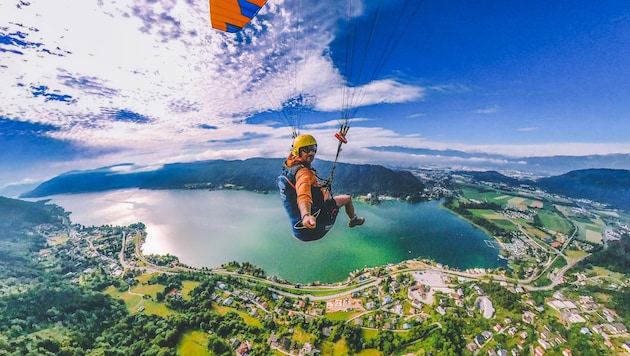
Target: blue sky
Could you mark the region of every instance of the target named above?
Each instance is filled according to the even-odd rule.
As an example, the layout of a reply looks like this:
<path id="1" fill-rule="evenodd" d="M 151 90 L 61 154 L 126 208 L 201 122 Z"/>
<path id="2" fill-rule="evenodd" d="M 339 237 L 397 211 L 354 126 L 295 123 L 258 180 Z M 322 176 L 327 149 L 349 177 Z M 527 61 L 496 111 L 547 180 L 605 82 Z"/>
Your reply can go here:
<path id="1" fill-rule="evenodd" d="M 37 182 L 69 170 L 94 168 L 129 162 L 146 169 L 170 162 L 221 158 L 282 157 L 289 151 L 291 130 L 286 125 L 297 121 L 300 131 L 315 134 L 320 143 L 319 158 L 332 159 L 341 103 L 349 103 L 339 94 L 357 77 L 348 70 L 365 67 L 352 117 L 349 144 L 344 146 L 342 161 L 361 163 L 466 166 L 465 162 L 372 147 L 398 147 L 500 154 L 514 157 L 630 153 L 630 64 L 630 2 L 618 0 L 608 1 L 383 1 L 371 46 L 366 45 L 377 1 L 353 1 L 351 12 L 341 1 L 271 0 L 240 34 L 227 34 L 211 29 L 207 2 L 154 0 L 150 1 L 124 0 L 103 2 L 94 0 L 16 1 L 0 3 L 0 87 L 4 97 L 0 105 L 0 187 L 21 182 Z M 357 58 L 345 64 L 347 20 L 356 24 Z M 370 67 L 381 58 L 387 60 L 380 71 Z M 302 104 L 294 111 L 285 107 L 298 98 Z M 489 156 L 465 158 L 478 163 Z"/>

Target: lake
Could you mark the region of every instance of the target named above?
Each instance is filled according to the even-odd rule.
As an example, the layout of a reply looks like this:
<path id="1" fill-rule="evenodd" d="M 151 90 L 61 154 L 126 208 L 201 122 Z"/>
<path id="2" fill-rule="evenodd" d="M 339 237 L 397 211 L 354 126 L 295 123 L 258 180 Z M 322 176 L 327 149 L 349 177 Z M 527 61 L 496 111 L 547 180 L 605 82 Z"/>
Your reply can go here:
<path id="1" fill-rule="evenodd" d="M 414 204 L 396 201 L 386 201 L 376 206 L 355 202 L 357 213 L 367 219 L 362 227 L 348 228 L 346 215 L 341 211 L 334 228 L 322 240 L 306 243 L 292 237 L 288 218 L 281 204 L 278 194 L 263 194 L 244 191 L 162 190 L 158 191 L 134 189 L 84 194 L 50 196 L 52 202 L 71 212 L 71 221 L 87 226 L 124 225 L 141 222 L 147 226 L 147 238 L 143 250 L 145 254 L 171 254 L 179 257 L 180 261 L 191 266 L 212 268 L 231 261 L 249 262 L 264 269 L 267 275 L 275 275 L 293 282 L 320 281 L 326 283 L 342 281 L 354 270 L 400 262 L 419 257 L 426 257 L 448 266 L 463 269 L 478 267 L 493 268 L 507 265 L 498 256 L 499 251 L 484 243 L 491 239 L 479 229 L 440 206 L 437 201 Z"/>

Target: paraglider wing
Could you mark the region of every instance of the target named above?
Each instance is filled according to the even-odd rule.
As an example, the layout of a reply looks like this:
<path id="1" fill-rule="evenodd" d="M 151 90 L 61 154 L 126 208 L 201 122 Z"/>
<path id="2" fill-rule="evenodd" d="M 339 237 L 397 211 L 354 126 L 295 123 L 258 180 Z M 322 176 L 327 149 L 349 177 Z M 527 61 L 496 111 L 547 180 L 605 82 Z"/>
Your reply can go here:
<path id="1" fill-rule="evenodd" d="M 210 10 L 210 15 L 212 27 L 219 30 L 227 32 L 238 32 L 250 21 L 265 4 L 268 0 L 209 0 Z"/>

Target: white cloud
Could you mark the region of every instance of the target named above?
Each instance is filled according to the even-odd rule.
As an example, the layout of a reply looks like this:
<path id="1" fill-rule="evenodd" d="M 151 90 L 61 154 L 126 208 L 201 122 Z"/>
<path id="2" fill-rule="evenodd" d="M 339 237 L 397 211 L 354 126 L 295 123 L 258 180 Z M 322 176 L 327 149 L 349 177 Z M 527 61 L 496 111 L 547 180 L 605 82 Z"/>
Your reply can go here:
<path id="1" fill-rule="evenodd" d="M 279 109 L 293 102 L 319 111 L 338 111 L 342 101 L 341 89 L 349 82 L 331 60 L 340 19 L 348 15 L 343 7 L 335 7 L 324 1 L 311 1 L 309 10 L 297 15 L 291 0 L 270 1 L 251 24 L 238 34 L 223 34 L 210 27 L 207 2 L 167 0 L 146 1 L 140 0 L 67 0 L 62 3 L 54 1 L 34 1 L 18 7 L 13 4 L 0 4 L 0 34 L 20 39 L 24 45 L 1 42 L 0 90 L 5 98 L 0 106 L 0 116 L 33 123 L 51 124 L 62 129 L 45 133 L 54 138 L 92 147 L 115 148 L 114 152 L 96 158 L 50 164 L 45 170 L 63 171 L 72 167 L 91 168 L 128 162 L 146 165 L 213 158 L 284 157 L 290 146 L 290 130 L 268 123 L 247 124 L 246 120 L 255 114 Z M 418 133 L 401 132 L 389 127 L 361 127 L 362 119 L 356 118 L 348 137 L 350 144 L 344 145 L 343 160 L 362 162 L 422 159 L 399 154 L 369 151 L 366 146 L 399 146 L 500 153 L 517 156 L 630 152 L 629 144 L 550 143 L 539 145 L 467 145 L 451 142 L 431 142 Z M 455 83 L 419 86 L 391 77 L 348 88 L 355 100 L 346 102 L 350 107 L 389 103 L 407 103 L 425 100 L 428 92 L 453 95 L 472 92 L 469 86 Z M 329 159 L 335 154 L 337 121 L 302 126 L 316 135 L 323 145 L 318 157 Z M 370 1 L 355 2 L 355 17 L 366 11 Z M 502 109 L 499 105 L 479 108 L 478 114 L 492 114 Z M 119 110 L 134 114 L 139 118 L 114 118 Z M 385 125 L 387 120 L 371 119 L 370 126 Z M 517 131 L 533 131 L 539 127 L 523 127 Z M 406 116 L 415 119 L 425 114 Z"/>
<path id="2" fill-rule="evenodd" d="M 424 117 L 426 117 L 426 114 L 424 113 L 417 113 L 415 114 L 409 115 L 408 118 L 411 119 L 416 119 Z"/>
<path id="3" fill-rule="evenodd" d="M 321 96 L 321 100 L 318 101 L 317 108 L 326 111 L 333 111 L 338 110 L 343 107 L 350 108 L 385 103 L 402 103 L 419 100 L 423 98 L 425 94 L 425 90 L 420 87 L 403 84 L 390 79 L 374 81 L 366 85 L 357 87 L 333 90 Z"/>
<path id="4" fill-rule="evenodd" d="M 526 127 L 522 128 L 518 128 L 517 131 L 520 132 L 525 132 L 538 131 L 542 128 L 538 127 Z"/>
<path id="5" fill-rule="evenodd" d="M 165 0 L 153 2 L 127 1 L 107 3 L 85 0 L 69 0 L 62 6 L 54 2 L 34 2 L 19 9 L 3 6 L 1 20 L 9 25 L 9 32 L 24 32 L 26 41 L 41 44 L 24 48 L 24 55 L 10 55 L 3 63 L 1 86 L 3 94 L 13 99 L 1 107 L 0 114 L 11 118 L 54 125 L 63 128 L 52 137 L 98 146 L 141 147 L 168 141 L 203 142 L 209 133 L 219 140 L 225 132 L 200 130 L 197 125 L 204 124 L 220 127 L 242 124 L 244 119 L 256 112 L 279 109 L 288 100 L 302 94 L 311 106 L 321 110 L 338 110 L 332 91 L 341 87 L 342 79 L 329 57 L 327 47 L 334 38 L 332 33 L 339 11 L 323 4 L 311 10 L 308 15 L 318 17 L 318 21 L 303 22 L 296 27 L 297 16 L 283 3 L 269 3 L 249 28 L 237 35 L 221 33 L 210 28 L 207 4 Z M 403 102 L 422 96 L 421 89 L 387 80 L 364 86 L 365 104 L 380 102 Z M 146 117 L 144 122 L 113 120 L 107 113 L 123 110 Z M 68 97 L 67 101 L 51 100 L 45 95 L 33 96 L 33 88 L 41 88 L 45 92 Z M 254 33 L 264 27 L 264 36 Z M 57 51 L 58 55 L 50 54 L 42 49 Z"/>
<path id="6" fill-rule="evenodd" d="M 497 105 L 493 105 L 488 107 L 475 110 L 474 113 L 479 114 L 485 114 L 483 115 L 493 114 L 499 112 L 501 109 L 501 107 Z"/>

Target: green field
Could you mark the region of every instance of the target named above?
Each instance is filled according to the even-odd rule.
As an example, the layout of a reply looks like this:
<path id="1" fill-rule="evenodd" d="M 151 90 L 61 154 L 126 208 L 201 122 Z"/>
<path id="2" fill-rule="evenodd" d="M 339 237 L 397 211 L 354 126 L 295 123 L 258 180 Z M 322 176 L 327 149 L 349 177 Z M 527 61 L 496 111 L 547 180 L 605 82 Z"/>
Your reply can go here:
<path id="1" fill-rule="evenodd" d="M 578 239 L 589 242 L 594 243 L 602 243 L 603 239 L 603 233 L 602 228 L 594 224 L 590 223 L 586 223 L 581 221 L 577 222 L 573 221 L 578 228 Z"/>
<path id="2" fill-rule="evenodd" d="M 492 190 L 485 190 L 481 191 L 477 189 L 468 187 L 462 189 L 464 197 L 470 200 L 474 200 L 482 202 L 489 202 L 494 201 L 499 204 L 505 205 L 505 202 L 500 202 L 505 199 L 505 194 Z"/>
<path id="3" fill-rule="evenodd" d="M 589 242 L 599 244 L 603 243 L 603 238 L 602 233 L 594 230 L 588 229 L 585 232 L 585 240 Z"/>
<path id="4" fill-rule="evenodd" d="M 542 240 L 549 237 L 549 234 L 535 227 L 531 226 L 525 226 L 524 228 L 528 235 L 535 237 Z"/>
<path id="5" fill-rule="evenodd" d="M 583 251 L 571 250 L 565 250 L 565 253 L 569 259 L 575 259 L 584 257 L 584 256 L 588 255 L 588 253 Z"/>
<path id="6" fill-rule="evenodd" d="M 309 342 L 310 343 L 314 342 L 316 338 L 315 335 L 306 332 L 299 327 L 295 328 L 294 329 L 294 330 L 292 339 L 300 343 L 305 343 Z"/>
<path id="7" fill-rule="evenodd" d="M 613 272 L 607 269 L 602 267 L 594 266 L 593 269 L 593 273 L 594 271 L 597 276 L 603 276 L 618 280 L 621 284 L 625 280 L 625 276 L 621 273 Z"/>
<path id="8" fill-rule="evenodd" d="M 349 350 L 344 340 L 340 338 L 340 340 L 334 343 L 328 341 L 323 343 L 321 347 L 322 355 L 349 355 Z M 364 355 L 362 352 L 356 355 Z M 367 355 L 369 354 L 364 354 Z"/>
<path id="9" fill-rule="evenodd" d="M 361 313 L 360 311 L 336 311 L 338 312 L 334 312 L 326 313 L 326 318 L 331 320 L 334 321 L 346 321 L 357 315 Z"/>
<path id="10" fill-rule="evenodd" d="M 262 327 L 261 321 L 257 319 L 244 312 L 234 308 L 220 305 L 216 303 L 212 303 L 213 310 L 214 308 L 219 314 L 224 315 L 229 312 L 233 312 L 238 314 L 243 319 L 246 324 L 257 327 Z"/>
<path id="11" fill-rule="evenodd" d="M 527 209 L 529 205 L 528 200 L 524 198 L 520 197 L 513 197 L 507 201 L 507 207 L 521 209 Z"/>
<path id="12" fill-rule="evenodd" d="M 141 297 L 137 291 L 137 289 L 131 288 L 131 292 L 127 291 L 121 292 L 113 286 L 106 288 L 103 293 L 112 296 L 113 298 L 122 299 L 130 313 L 139 313 L 142 308 L 144 313 L 165 316 L 175 313 L 175 312 L 166 307 L 163 303 L 156 302 L 150 299 Z"/>
<path id="13" fill-rule="evenodd" d="M 475 216 L 481 217 L 488 220 L 501 220 L 506 219 L 503 215 L 499 214 L 492 210 L 486 209 L 470 209 L 470 210 L 473 214 Z"/>
<path id="14" fill-rule="evenodd" d="M 185 299 L 189 299 L 190 292 L 200 284 L 199 282 L 193 281 L 183 281 L 182 293 L 182 297 Z"/>
<path id="15" fill-rule="evenodd" d="M 366 349 L 368 350 L 363 350 L 355 355 L 362 356 L 379 356 L 383 354 L 379 351 L 375 349 Z"/>
<path id="16" fill-rule="evenodd" d="M 189 355 L 208 356 L 212 355 L 208 350 L 208 341 L 209 337 L 206 333 L 199 331 L 193 331 L 185 334 L 180 342 L 177 347 L 177 353 L 180 355 Z"/>
<path id="17" fill-rule="evenodd" d="M 543 210 L 538 210 L 538 216 L 543 226 L 546 230 L 554 232 L 561 233 L 565 235 L 569 235 L 573 228 L 570 222 L 564 217 L 557 213 L 553 211 Z"/>
<path id="18" fill-rule="evenodd" d="M 113 286 L 105 288 L 104 293 L 118 299 L 122 299 L 130 313 L 138 313 L 140 312 L 162 316 L 168 316 L 177 312 L 171 310 L 163 303 L 156 301 L 157 297 L 157 293 L 164 291 L 165 286 L 158 284 L 148 284 L 148 280 L 150 280 L 155 274 L 144 274 L 135 278 L 139 283 L 125 291 L 120 291 Z M 190 282 L 187 287 L 192 289 L 196 282 Z"/>

